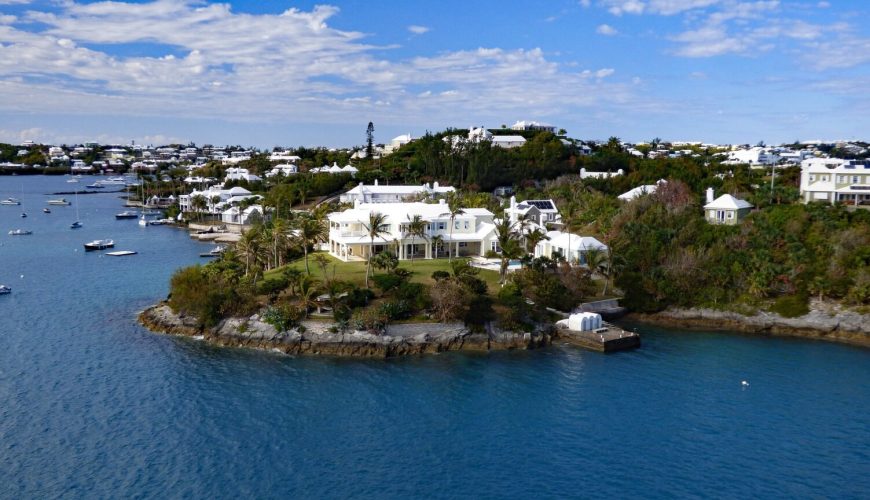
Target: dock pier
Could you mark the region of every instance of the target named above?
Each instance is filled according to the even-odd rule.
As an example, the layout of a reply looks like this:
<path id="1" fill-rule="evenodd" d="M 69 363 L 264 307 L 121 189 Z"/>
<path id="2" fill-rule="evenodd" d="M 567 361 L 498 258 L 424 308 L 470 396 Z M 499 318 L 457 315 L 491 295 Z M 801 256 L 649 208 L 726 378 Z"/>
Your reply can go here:
<path id="1" fill-rule="evenodd" d="M 608 323 L 603 323 L 603 327 L 593 330 L 580 331 L 563 328 L 556 328 L 557 339 L 564 341 L 569 344 L 595 351 L 607 353 L 638 348 L 641 344 L 639 335 L 634 332 L 626 331 L 619 327 Z"/>

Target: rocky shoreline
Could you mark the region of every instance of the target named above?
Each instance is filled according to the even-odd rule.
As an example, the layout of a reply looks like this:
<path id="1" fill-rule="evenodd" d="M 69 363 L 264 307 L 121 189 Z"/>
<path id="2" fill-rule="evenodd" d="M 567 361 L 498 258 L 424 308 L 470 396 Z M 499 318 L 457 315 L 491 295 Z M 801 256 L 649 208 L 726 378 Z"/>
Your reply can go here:
<path id="1" fill-rule="evenodd" d="M 806 315 L 794 318 L 786 318 L 774 313 L 760 312 L 753 315 L 746 315 L 735 312 L 701 308 L 683 309 L 675 308 L 652 314 L 631 313 L 625 319 L 661 326 L 696 329 L 741 331 L 747 333 L 771 336 L 789 336 L 845 343 L 870 348 L 870 315 L 863 314 L 843 309 L 836 305 L 813 301 L 810 312 Z"/>
<path id="2" fill-rule="evenodd" d="M 334 333 L 329 331 L 330 323 L 311 321 L 303 322 L 304 329 L 279 332 L 271 325 L 264 323 L 257 314 L 247 318 L 228 318 L 213 328 L 200 328 L 195 318 L 175 314 L 165 302 L 146 309 L 139 314 L 139 322 L 151 331 L 182 336 L 197 337 L 216 345 L 274 350 L 293 355 L 318 355 L 348 357 L 383 358 L 453 351 L 471 351 L 484 352 L 494 350 L 532 349 L 547 346 L 554 340 L 550 332 L 521 333 L 493 330 L 483 333 L 473 333 L 462 324 L 418 323 L 389 325 L 384 335 L 357 331 Z"/>

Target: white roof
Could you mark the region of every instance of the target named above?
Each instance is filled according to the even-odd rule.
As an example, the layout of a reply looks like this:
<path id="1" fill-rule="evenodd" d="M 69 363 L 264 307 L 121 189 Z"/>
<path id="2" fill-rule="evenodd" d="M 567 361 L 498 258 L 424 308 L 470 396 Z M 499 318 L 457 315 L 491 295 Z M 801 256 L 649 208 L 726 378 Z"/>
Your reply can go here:
<path id="1" fill-rule="evenodd" d="M 595 248 L 603 250 L 607 250 L 607 246 L 595 238 L 588 236 L 581 236 L 571 233 L 556 231 L 549 231 L 547 234 L 549 244 L 554 247 L 567 249 L 569 245 L 572 251 L 578 250 L 583 251 Z"/>
<path id="2" fill-rule="evenodd" d="M 378 193 L 382 194 L 411 195 L 423 192 L 444 193 L 454 192 L 455 188 L 451 186 L 445 186 L 429 187 L 428 184 L 420 185 L 370 185 L 360 184 L 349 190 L 346 194 Z"/>
<path id="3" fill-rule="evenodd" d="M 497 135 L 492 137 L 492 142 L 496 143 L 501 142 L 524 142 L 527 140 L 523 137 L 518 135 Z"/>
<path id="4" fill-rule="evenodd" d="M 650 194 L 655 193 L 659 184 L 666 183 L 663 179 L 652 185 L 644 185 L 636 187 L 618 196 L 618 199 L 626 201 L 632 200 L 646 194 Z"/>
<path id="5" fill-rule="evenodd" d="M 753 205 L 745 201 L 737 198 L 729 194 L 725 194 L 704 206 L 705 209 L 734 210 L 753 207 Z"/>
<path id="6" fill-rule="evenodd" d="M 387 216 L 387 223 L 400 223 L 405 222 L 419 214 L 424 220 L 449 220 L 449 210 L 446 204 L 441 203 L 433 204 L 418 202 L 410 203 L 361 203 L 356 207 L 340 212 L 329 213 L 329 220 L 339 222 L 368 222 L 370 213 L 380 213 Z M 464 214 L 455 218 L 459 220 L 483 216 L 493 217 L 492 211 L 482 208 L 463 208 Z"/>

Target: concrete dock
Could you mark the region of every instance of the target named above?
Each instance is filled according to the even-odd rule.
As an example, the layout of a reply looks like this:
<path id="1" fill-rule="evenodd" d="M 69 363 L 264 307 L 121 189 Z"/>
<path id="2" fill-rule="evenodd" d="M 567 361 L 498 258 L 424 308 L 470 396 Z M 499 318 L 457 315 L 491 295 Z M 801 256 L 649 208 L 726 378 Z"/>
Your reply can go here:
<path id="1" fill-rule="evenodd" d="M 626 331 L 619 327 L 605 322 L 602 327 L 594 330 L 582 331 L 572 330 L 565 328 L 557 328 L 556 332 L 558 340 L 587 349 L 606 353 L 634 349 L 640 347 L 640 337 L 637 333 Z"/>

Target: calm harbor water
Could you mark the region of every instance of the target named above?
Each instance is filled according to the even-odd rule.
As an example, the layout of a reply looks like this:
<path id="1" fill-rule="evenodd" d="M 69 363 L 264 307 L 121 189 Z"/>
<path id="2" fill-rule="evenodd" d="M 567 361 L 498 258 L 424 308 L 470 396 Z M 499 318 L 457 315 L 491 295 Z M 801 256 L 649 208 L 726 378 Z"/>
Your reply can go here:
<path id="1" fill-rule="evenodd" d="M 571 497 L 868 498 L 870 488 L 870 350 L 820 342 L 640 328 L 645 344 L 640 351 L 605 356 L 560 346 L 538 351 L 469 355 L 460 353 L 383 361 L 294 358 L 250 350 L 213 348 L 200 342 L 152 334 L 135 324 L 135 312 L 166 295 L 168 278 L 176 268 L 199 261 L 197 255 L 211 247 L 191 240 L 185 232 L 167 227 L 140 228 L 135 220 L 115 221 L 113 214 L 123 209 L 116 193 L 77 197 L 83 229 L 69 230 L 76 207 L 52 207 L 52 214 L 41 213 L 50 192 L 71 190 L 64 177 L 0 177 L 0 198 L 22 197 L 21 207 L 0 206 L 0 282 L 13 287 L 13 293 L 0 299 L 0 498 L 117 497 L 505 497 L 528 498 Z M 117 250 L 137 250 L 140 255 L 118 258 L 83 252 L 84 241 L 114 237 Z M 7 236 L 9 229 L 34 230 L 33 236 Z"/>

